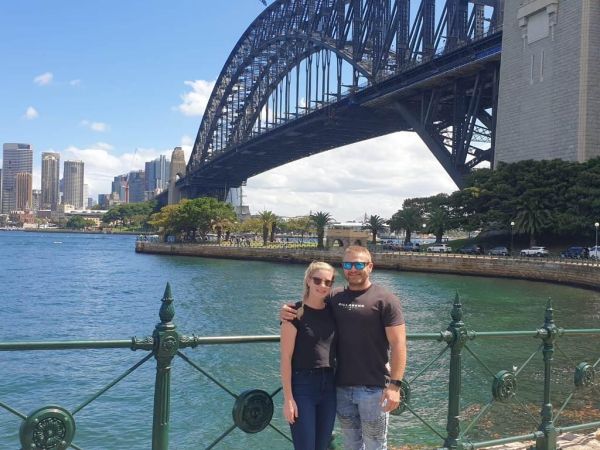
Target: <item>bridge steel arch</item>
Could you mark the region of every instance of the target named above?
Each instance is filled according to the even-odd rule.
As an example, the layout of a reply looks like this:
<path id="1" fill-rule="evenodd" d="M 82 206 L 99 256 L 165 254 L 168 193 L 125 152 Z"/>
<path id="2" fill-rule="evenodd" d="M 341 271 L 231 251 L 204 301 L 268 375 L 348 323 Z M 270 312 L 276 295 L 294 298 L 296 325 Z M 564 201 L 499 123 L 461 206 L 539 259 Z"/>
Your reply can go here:
<path id="1" fill-rule="evenodd" d="M 201 122 L 184 179 L 177 183 L 188 197 L 211 195 L 224 199 L 228 188 L 242 185 L 249 177 L 290 161 L 343 145 L 401 130 L 416 131 L 459 187 L 468 172 L 480 163 L 493 161 L 493 150 L 501 44 L 502 0 L 276 0 L 259 15 L 239 39 L 218 77 Z"/>

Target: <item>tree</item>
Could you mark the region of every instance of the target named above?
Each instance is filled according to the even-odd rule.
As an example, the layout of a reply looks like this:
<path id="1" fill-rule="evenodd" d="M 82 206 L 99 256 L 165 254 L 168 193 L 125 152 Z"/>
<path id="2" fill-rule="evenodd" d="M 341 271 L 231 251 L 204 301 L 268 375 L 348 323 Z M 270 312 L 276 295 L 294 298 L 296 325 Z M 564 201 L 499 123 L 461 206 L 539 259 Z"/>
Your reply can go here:
<path id="1" fill-rule="evenodd" d="M 530 246 L 536 245 L 536 235 L 546 226 L 550 219 L 550 214 L 543 206 L 533 199 L 529 198 L 530 199 L 525 199 L 522 205 L 518 210 L 515 223 L 516 231 L 520 233 L 525 233 L 529 235 Z"/>
<path id="2" fill-rule="evenodd" d="M 155 226 L 163 228 L 163 234 L 173 234 L 178 235 L 182 234 L 186 238 L 195 241 L 197 233 L 204 237 L 212 229 L 223 231 L 235 221 L 235 213 L 232 206 L 228 204 L 209 197 L 202 197 L 190 200 L 184 198 L 178 205 L 169 205 L 162 208 L 159 213 L 152 215 L 149 223 Z"/>
<path id="3" fill-rule="evenodd" d="M 413 207 L 408 207 L 397 211 L 391 218 L 389 221 L 390 230 L 397 233 L 403 230 L 405 231 L 405 235 L 404 244 L 411 242 L 411 233 L 419 229 L 423 220 L 418 209 Z"/>
<path id="4" fill-rule="evenodd" d="M 178 211 L 179 205 L 168 205 L 164 207 L 158 212 L 153 214 L 152 215 L 149 220 L 149 223 L 160 231 L 163 236 L 170 235 L 177 235 L 181 230 L 178 228 L 176 216 Z"/>
<path id="5" fill-rule="evenodd" d="M 304 235 L 310 231 L 313 226 L 313 222 L 311 221 L 310 216 L 299 216 L 301 217 L 292 218 L 288 220 L 286 224 L 289 231 L 297 233 L 300 233 L 301 237 L 301 243 L 303 243 Z"/>
<path id="6" fill-rule="evenodd" d="M 271 211 L 265 210 L 259 213 L 258 217 L 260 221 L 262 226 L 262 230 L 263 246 L 267 246 L 267 242 L 270 233 L 272 233 L 273 226 L 276 221 L 277 216 Z"/>
<path id="7" fill-rule="evenodd" d="M 220 244 L 223 231 L 230 232 L 237 218 L 235 212 L 230 204 L 223 203 L 216 206 L 213 212 L 212 225 L 212 229 L 216 231 L 217 235 L 217 242 Z"/>
<path id="8" fill-rule="evenodd" d="M 384 231 L 386 222 L 384 219 L 377 215 L 372 215 L 363 223 L 362 228 L 364 230 L 369 230 L 372 235 L 372 243 L 375 244 L 378 242 L 376 241 L 378 233 Z"/>
<path id="9" fill-rule="evenodd" d="M 430 213 L 427 219 L 427 227 L 428 231 L 433 233 L 436 238 L 435 243 L 442 243 L 442 239 L 444 234 L 449 228 L 448 228 L 451 221 L 450 216 L 448 212 L 445 208 L 441 207 L 436 210 Z"/>
<path id="10" fill-rule="evenodd" d="M 66 223 L 66 228 L 73 229 L 84 229 L 86 226 L 86 221 L 83 217 L 79 216 L 72 216 L 74 217 L 70 217 Z"/>
<path id="11" fill-rule="evenodd" d="M 323 249 L 324 247 L 323 242 L 324 238 L 325 228 L 333 219 L 329 213 L 319 211 L 309 216 L 316 228 L 317 236 L 317 249 Z"/>

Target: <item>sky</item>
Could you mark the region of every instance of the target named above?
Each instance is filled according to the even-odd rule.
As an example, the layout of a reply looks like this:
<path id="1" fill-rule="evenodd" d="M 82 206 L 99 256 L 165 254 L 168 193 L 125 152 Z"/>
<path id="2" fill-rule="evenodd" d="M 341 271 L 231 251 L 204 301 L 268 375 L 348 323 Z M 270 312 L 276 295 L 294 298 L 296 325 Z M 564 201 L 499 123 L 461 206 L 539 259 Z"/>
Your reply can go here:
<path id="1" fill-rule="evenodd" d="M 171 2 L 155 0 L 53 0 L 0 1 L 0 143 L 16 142 L 32 144 L 34 149 L 33 188 L 40 188 L 41 152 L 59 151 L 62 160 L 82 160 L 85 164 L 85 179 L 91 197 L 110 192 L 113 176 L 143 168 L 145 162 L 164 154 L 169 156 L 174 147 L 182 146 L 188 158 L 213 85 L 238 39 L 265 7 L 260 0 L 178 0 Z M 404 199 L 455 191 L 456 186 L 427 148 L 414 133 L 401 132 L 335 149 L 282 166 L 249 179 L 244 190 L 244 200 L 253 214 L 267 209 L 280 216 L 296 216 L 318 211 L 329 212 L 337 221 L 362 220 L 365 214 L 390 218 L 402 205 Z"/>

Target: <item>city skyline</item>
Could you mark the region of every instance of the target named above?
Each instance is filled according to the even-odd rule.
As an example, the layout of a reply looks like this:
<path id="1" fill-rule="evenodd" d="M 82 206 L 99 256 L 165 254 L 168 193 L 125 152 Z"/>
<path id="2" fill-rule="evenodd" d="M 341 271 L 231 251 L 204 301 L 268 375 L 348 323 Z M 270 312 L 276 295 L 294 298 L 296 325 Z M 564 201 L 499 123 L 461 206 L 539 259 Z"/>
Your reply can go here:
<path id="1" fill-rule="evenodd" d="M 40 0 L 1 4 L 0 14 L 9 19 L 0 31 L 0 49 L 15 70 L 0 72 L 0 90 L 5 106 L 0 113 L 0 138 L 4 142 L 30 142 L 34 148 L 33 188 L 41 188 L 41 152 L 58 152 L 63 160 L 82 160 L 85 164 L 90 196 L 109 193 L 114 176 L 144 169 L 144 163 L 164 155 L 168 157 L 175 147 L 182 147 L 187 160 L 213 85 L 234 46 L 245 30 L 264 9 L 260 1 L 234 0 L 235 8 L 223 8 L 216 4 L 182 1 L 168 7 L 157 1 L 145 2 L 142 8 L 136 2 L 123 4 L 110 0 L 101 8 L 91 4 L 48 4 Z M 312 156 L 251 178 L 244 190 L 244 200 L 254 214 L 266 208 L 280 215 L 294 216 L 318 210 L 328 211 L 338 220 L 354 219 L 368 213 L 388 217 L 401 207 L 403 199 L 452 191 L 457 188 L 416 134 L 398 133 Z M 19 33 L 19 23 L 29 23 L 28 34 Z M 131 23 L 143 24 L 132 28 Z"/>

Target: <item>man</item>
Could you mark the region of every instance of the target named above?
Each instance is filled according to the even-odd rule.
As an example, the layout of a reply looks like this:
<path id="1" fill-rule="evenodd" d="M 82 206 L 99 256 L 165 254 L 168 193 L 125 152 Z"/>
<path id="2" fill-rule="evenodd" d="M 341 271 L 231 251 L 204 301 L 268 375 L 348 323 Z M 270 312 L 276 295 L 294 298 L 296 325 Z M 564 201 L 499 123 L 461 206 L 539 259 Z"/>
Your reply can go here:
<path id="1" fill-rule="evenodd" d="M 400 382 L 403 377 L 406 364 L 406 331 L 400 300 L 385 288 L 371 283 L 370 277 L 373 267 L 371 256 L 366 247 L 350 246 L 345 251 L 342 266 L 348 287 L 336 289 L 331 295 L 330 302 L 336 323 L 338 336 L 336 381 L 337 391 L 337 413 L 346 450 L 386 450 L 389 413 L 400 405 Z M 293 320 L 295 310 L 285 305 L 280 315 L 283 320 Z"/>

